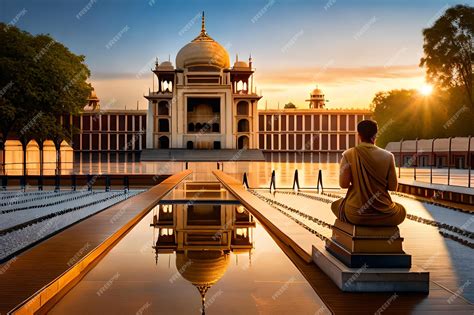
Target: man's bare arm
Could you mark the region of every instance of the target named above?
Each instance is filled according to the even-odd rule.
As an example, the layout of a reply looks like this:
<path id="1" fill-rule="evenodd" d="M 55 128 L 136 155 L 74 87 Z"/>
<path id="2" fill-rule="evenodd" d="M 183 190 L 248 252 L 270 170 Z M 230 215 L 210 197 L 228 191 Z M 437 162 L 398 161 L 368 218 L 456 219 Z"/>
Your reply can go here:
<path id="1" fill-rule="evenodd" d="M 347 161 L 344 155 L 343 156 L 340 163 L 339 183 L 339 184 L 341 188 L 349 188 L 350 185 L 352 180 L 350 165 Z"/>
<path id="2" fill-rule="evenodd" d="M 398 182 L 397 178 L 395 162 L 393 154 L 392 156 L 389 168 L 388 177 L 388 190 L 392 191 L 396 191 L 398 186 Z"/>

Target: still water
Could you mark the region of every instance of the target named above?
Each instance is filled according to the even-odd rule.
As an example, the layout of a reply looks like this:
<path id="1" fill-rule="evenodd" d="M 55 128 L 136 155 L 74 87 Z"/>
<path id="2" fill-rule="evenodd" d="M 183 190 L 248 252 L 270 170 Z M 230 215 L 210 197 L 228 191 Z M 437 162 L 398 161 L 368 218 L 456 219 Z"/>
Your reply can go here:
<path id="1" fill-rule="evenodd" d="M 249 183 L 251 187 L 265 187 L 269 186 L 272 171 L 275 170 L 277 187 L 292 187 L 294 172 L 298 169 L 300 186 L 314 188 L 317 183 L 318 171 L 322 171 L 324 188 L 338 188 L 337 178 L 339 169 L 338 163 L 341 158 L 341 154 L 293 153 L 267 153 L 265 162 L 222 162 L 219 167 L 223 168 L 225 172 L 232 174 L 241 179 L 244 172 L 248 174 Z M 186 163 L 169 161 L 157 162 L 141 162 L 139 154 L 129 153 L 74 153 L 63 152 L 60 174 L 72 174 L 172 174 L 184 169 Z M 405 180 L 413 180 L 416 174 L 416 180 L 424 182 L 431 182 L 444 185 L 448 183 L 448 172 L 450 177 L 449 184 L 468 187 L 468 169 L 430 169 L 429 166 L 415 170 L 411 168 L 400 168 L 400 177 Z M 205 173 L 217 168 L 217 162 L 189 162 L 188 167 L 196 171 Z M 43 171 L 44 175 L 53 175 L 57 172 L 56 167 L 54 154 L 46 153 Z M 8 175 L 22 175 L 22 163 L 18 160 L 10 160 L 5 168 Z M 27 175 L 40 175 L 39 164 L 36 157 L 32 156 L 28 159 L 27 170 Z M 471 187 L 474 187 L 474 174 L 471 178 Z"/>
<path id="2" fill-rule="evenodd" d="M 226 314 L 324 314 L 327 310 L 319 297 L 296 268 L 261 225 L 246 209 L 234 202 L 227 200 L 227 204 L 199 204 L 199 202 L 183 204 L 159 204 L 131 230 L 67 295 L 54 306 L 50 314 L 158 314 Z"/>

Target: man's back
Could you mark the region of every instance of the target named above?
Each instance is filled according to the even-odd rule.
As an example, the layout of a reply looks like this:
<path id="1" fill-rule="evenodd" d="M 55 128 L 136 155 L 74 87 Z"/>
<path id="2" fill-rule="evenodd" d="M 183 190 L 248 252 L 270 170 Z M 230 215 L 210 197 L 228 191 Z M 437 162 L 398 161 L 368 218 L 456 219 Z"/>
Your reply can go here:
<path id="1" fill-rule="evenodd" d="M 347 197 L 347 205 L 358 212 L 362 206 L 368 213 L 371 209 L 384 212 L 393 207 L 393 203 L 387 190 L 396 190 L 397 186 L 397 180 L 393 155 L 389 152 L 369 143 L 362 143 L 355 147 L 344 152 L 343 157 L 343 163 L 341 163 L 341 168 L 348 167 L 343 164 L 349 165 L 350 173 L 350 185 Z"/>
<path id="2" fill-rule="evenodd" d="M 338 219 L 358 225 L 373 225 L 392 226 L 400 224 L 406 216 L 406 212 L 403 206 L 392 201 L 389 190 L 397 190 L 397 178 L 393 154 L 374 145 L 378 128 L 376 122 L 371 120 L 363 120 L 358 123 L 357 129 L 361 144 L 344 152 L 341 160 L 339 181 L 342 188 L 349 188 L 345 198 L 338 199 L 331 204 L 331 209 Z"/>

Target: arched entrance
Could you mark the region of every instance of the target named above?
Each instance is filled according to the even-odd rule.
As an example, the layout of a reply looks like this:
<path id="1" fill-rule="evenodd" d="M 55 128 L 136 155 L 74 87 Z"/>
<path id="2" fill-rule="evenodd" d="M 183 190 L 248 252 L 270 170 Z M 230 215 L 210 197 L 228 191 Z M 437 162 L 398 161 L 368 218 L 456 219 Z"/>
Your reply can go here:
<path id="1" fill-rule="evenodd" d="M 56 164 L 56 148 L 53 141 L 49 140 L 47 140 L 43 142 L 43 174 L 46 175 L 53 175 L 55 174 Z"/>
<path id="2" fill-rule="evenodd" d="M 160 136 L 158 140 L 158 148 L 163 149 L 169 149 L 170 143 L 169 138 L 166 136 Z"/>
<path id="3" fill-rule="evenodd" d="M 240 136 L 238 139 L 238 149 L 247 149 L 249 146 L 249 140 L 248 136 Z"/>
<path id="4" fill-rule="evenodd" d="M 30 140 L 27 145 L 26 148 L 26 166 L 28 175 L 39 175 L 40 169 L 40 153 L 41 155 L 40 149 L 38 143 L 34 140 Z"/>

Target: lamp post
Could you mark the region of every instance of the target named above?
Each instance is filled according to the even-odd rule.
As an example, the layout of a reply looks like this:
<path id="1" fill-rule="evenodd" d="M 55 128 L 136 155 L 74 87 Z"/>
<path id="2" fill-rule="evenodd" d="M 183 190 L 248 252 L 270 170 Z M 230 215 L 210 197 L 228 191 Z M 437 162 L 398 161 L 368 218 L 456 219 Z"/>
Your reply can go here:
<path id="1" fill-rule="evenodd" d="M 450 185 L 450 179 L 451 163 L 451 151 L 452 137 L 450 137 L 449 140 L 448 158 L 448 176 L 447 185 Z"/>
<path id="2" fill-rule="evenodd" d="M 471 147 L 471 136 L 469 136 L 468 139 L 468 152 L 467 150 L 468 158 L 468 188 L 472 187 L 471 186 L 471 169 L 472 159 L 470 151 Z"/>
<path id="3" fill-rule="evenodd" d="M 434 144 L 437 139 L 438 138 L 434 138 L 432 141 L 431 151 L 431 155 L 430 172 L 430 184 L 434 183 L 433 182 L 433 167 L 435 162 L 434 149 Z"/>
<path id="4" fill-rule="evenodd" d="M 418 155 L 417 157 L 418 151 L 418 138 L 416 138 L 415 143 L 415 157 L 414 174 L 414 179 L 416 182 L 416 172 L 418 164 Z"/>
<path id="5" fill-rule="evenodd" d="M 401 171 L 402 157 L 402 145 L 404 140 L 403 137 L 400 141 L 399 159 L 399 172 L 398 176 L 400 179 L 401 175 Z"/>

